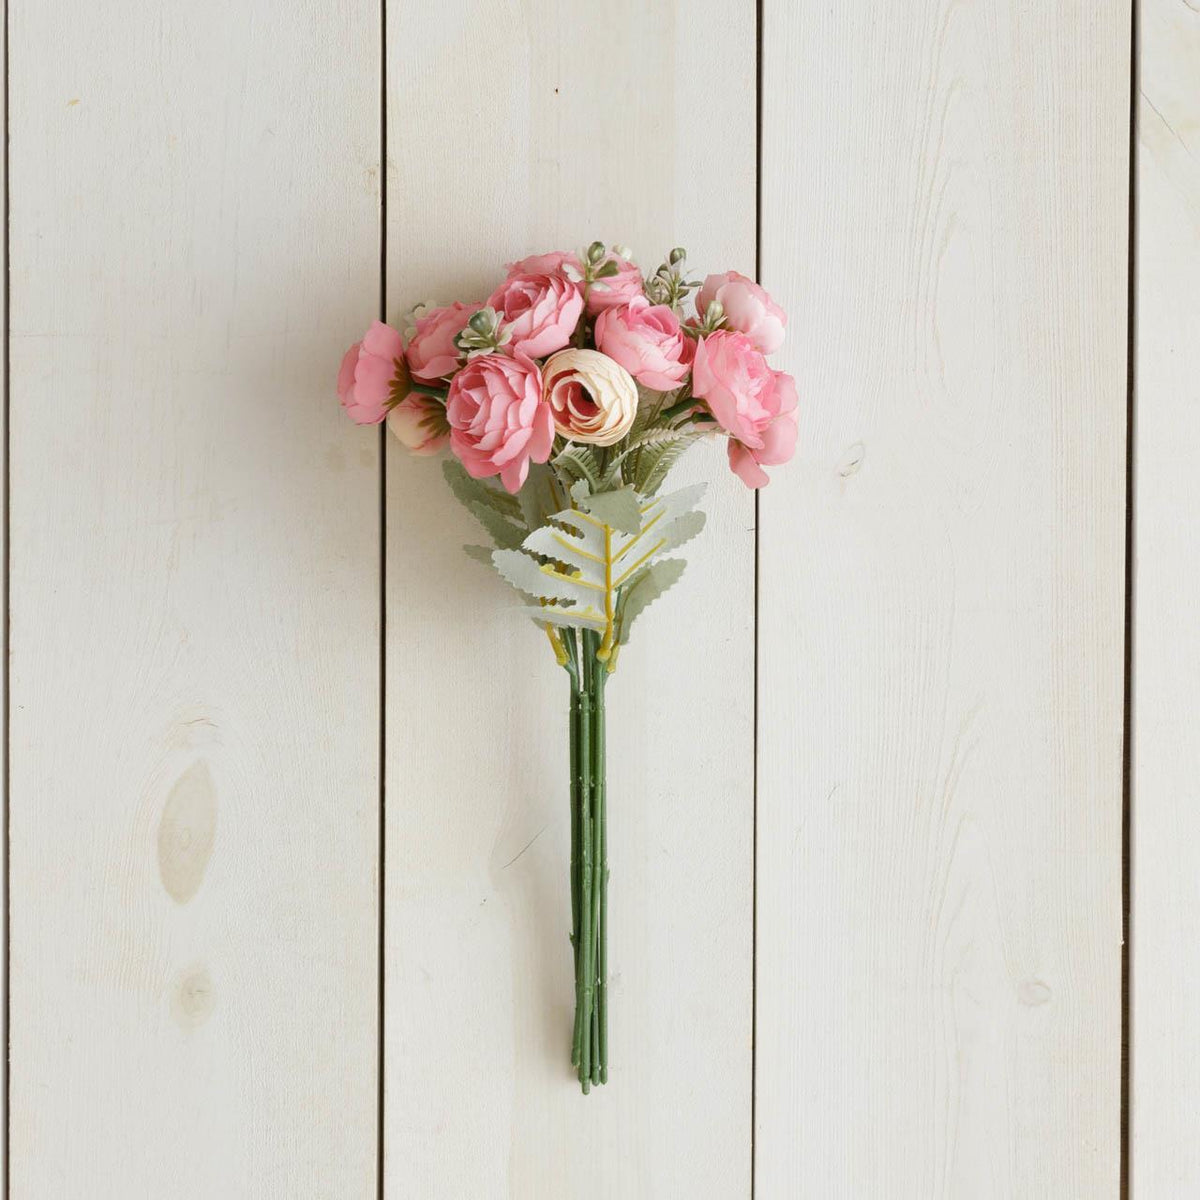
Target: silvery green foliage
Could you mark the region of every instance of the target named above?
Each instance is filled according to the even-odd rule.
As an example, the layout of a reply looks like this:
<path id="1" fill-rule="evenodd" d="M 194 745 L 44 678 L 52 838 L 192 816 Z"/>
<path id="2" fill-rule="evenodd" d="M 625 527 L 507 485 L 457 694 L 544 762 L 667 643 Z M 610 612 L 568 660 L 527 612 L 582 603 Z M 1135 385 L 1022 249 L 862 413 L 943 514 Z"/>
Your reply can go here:
<path id="1" fill-rule="evenodd" d="M 685 561 L 663 557 L 701 532 L 705 515 L 694 507 L 705 490 L 703 483 L 690 486 L 663 497 L 644 497 L 628 487 L 591 495 L 578 483 L 572 493 L 573 506 L 554 513 L 546 524 L 531 532 L 518 547 L 495 550 L 491 559 L 502 576 L 517 589 L 538 602 L 526 610 L 537 622 L 591 629 L 603 633 L 605 654 L 617 643 L 626 642 L 633 619 L 681 575 Z"/>

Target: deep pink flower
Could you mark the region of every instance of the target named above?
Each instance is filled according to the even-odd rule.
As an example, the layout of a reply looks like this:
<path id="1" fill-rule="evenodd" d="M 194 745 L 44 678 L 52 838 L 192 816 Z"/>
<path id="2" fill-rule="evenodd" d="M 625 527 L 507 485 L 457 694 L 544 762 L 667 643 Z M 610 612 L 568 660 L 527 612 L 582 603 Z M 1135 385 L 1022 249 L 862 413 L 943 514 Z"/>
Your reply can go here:
<path id="1" fill-rule="evenodd" d="M 595 281 L 589 288 L 587 295 L 587 311 L 593 316 L 608 309 L 631 303 L 635 298 L 642 297 L 644 283 L 642 275 L 636 264 L 614 253 L 609 253 L 599 265 L 612 262 L 617 266 L 617 274 Z"/>
<path id="2" fill-rule="evenodd" d="M 404 357 L 403 340 L 398 332 L 382 322 L 374 321 L 362 341 L 352 346 L 345 354 L 338 374 L 337 389 L 341 404 L 351 418 L 358 424 L 377 424 L 383 420 L 390 404 L 396 403 L 408 393 L 410 380 Z"/>
<path id="3" fill-rule="evenodd" d="M 745 333 L 718 331 L 702 339 L 695 352 L 692 382 L 693 393 L 704 400 L 715 419 L 730 434 L 729 457 L 730 466 L 751 489 L 761 487 L 769 481 L 761 466 L 782 465 L 792 457 L 797 439 L 797 399 L 793 378 L 785 373 L 773 371 Z"/>
<path id="4" fill-rule="evenodd" d="M 697 311 L 703 316 L 714 299 L 719 301 L 724 309 L 726 325 L 731 329 L 746 334 L 762 353 L 771 354 L 778 350 L 784 341 L 787 316 L 762 287 L 744 275 L 731 271 L 708 276 L 697 296 L 696 303 Z"/>
<path id="5" fill-rule="evenodd" d="M 548 459 L 554 439 L 554 422 L 549 404 L 543 399 L 541 375 L 535 362 L 519 351 L 513 357 L 495 353 L 472 358 L 452 379 L 446 405 L 451 448 L 474 479 L 499 474 L 504 487 L 511 493 L 519 491 L 527 476 L 530 461 L 542 463 Z"/>
<path id="6" fill-rule="evenodd" d="M 511 340 L 505 348 L 507 352 L 542 358 L 568 345 L 583 310 L 583 294 L 579 285 L 559 273 L 511 274 L 488 299 L 487 304 L 496 310 L 502 323 L 511 331 Z"/>
<path id="7" fill-rule="evenodd" d="M 416 330 L 407 347 L 406 358 L 413 377 L 430 383 L 450 374 L 459 366 L 462 355 L 454 340 L 462 331 L 473 314 L 484 306 L 480 303 L 468 303 L 454 302 L 451 306 L 432 309 L 417 320 Z"/>
<path id="8" fill-rule="evenodd" d="M 602 311 L 595 323 L 595 338 L 597 347 L 620 364 L 644 386 L 661 391 L 670 391 L 679 387 L 687 377 L 695 351 L 695 342 L 683 333 L 678 316 L 668 305 L 651 306 L 645 296 L 637 296 L 627 304 Z"/>

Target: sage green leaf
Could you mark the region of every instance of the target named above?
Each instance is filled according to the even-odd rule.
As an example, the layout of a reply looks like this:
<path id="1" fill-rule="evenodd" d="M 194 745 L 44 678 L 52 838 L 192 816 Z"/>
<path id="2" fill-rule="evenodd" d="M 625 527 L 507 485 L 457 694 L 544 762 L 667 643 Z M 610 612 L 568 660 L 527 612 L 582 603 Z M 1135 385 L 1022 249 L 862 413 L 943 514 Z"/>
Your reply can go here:
<path id="1" fill-rule="evenodd" d="M 472 478 L 457 459 L 450 458 L 443 462 L 443 473 L 447 483 L 458 500 L 470 510 L 473 503 L 481 503 L 503 516 L 516 520 L 521 520 L 521 508 L 518 498 L 485 480 Z"/>
<path id="2" fill-rule="evenodd" d="M 554 458 L 553 465 L 564 479 L 572 481 L 585 481 L 591 490 L 597 490 L 599 482 L 600 468 L 596 453 L 590 446 L 570 444 Z"/>
<path id="3" fill-rule="evenodd" d="M 546 523 L 555 513 L 570 503 L 557 480 L 554 472 L 547 464 L 531 464 L 526 481 L 516 497 L 527 530 L 534 530 Z"/>
<path id="4" fill-rule="evenodd" d="M 581 502 L 582 509 L 606 525 L 623 533 L 632 535 L 637 533 L 641 526 L 641 507 L 638 496 L 632 487 L 624 487 L 614 491 L 597 493 L 589 496 Z"/>
<path id="5" fill-rule="evenodd" d="M 616 527 L 595 512 L 577 508 L 563 509 L 526 537 L 519 550 L 497 550 L 491 559 L 504 578 L 541 606 L 530 610 L 537 620 L 604 630 L 598 657 L 608 659 L 617 640 L 619 616 L 638 595 L 633 612 L 639 611 L 675 578 L 671 573 L 682 569 L 682 565 L 656 574 L 655 590 L 646 584 L 657 556 L 696 535 L 703 526 L 703 515 L 693 509 L 706 487 L 701 483 L 649 500 L 628 490 L 638 518 L 637 531 L 630 533 Z M 599 510 L 609 517 L 606 507 L 627 503 L 609 499 L 619 493 L 606 493 L 599 497 L 584 497 L 587 503 L 600 500 Z"/>
<path id="6" fill-rule="evenodd" d="M 482 502 L 469 503 L 468 508 L 492 538 L 497 547 L 503 549 L 514 549 L 520 546 L 527 532 L 524 526 L 516 524 L 502 516 Z"/>
<path id="7" fill-rule="evenodd" d="M 670 469 L 689 448 L 705 434 L 689 430 L 676 439 L 657 442 L 645 446 L 638 450 L 634 461 L 631 482 L 642 495 L 653 496 L 662 485 Z"/>
<path id="8" fill-rule="evenodd" d="M 604 589 L 587 580 L 563 570 L 555 564 L 540 565 L 533 557 L 521 550 L 498 550 L 493 553 L 492 560 L 500 574 L 518 590 L 551 604 L 561 604 L 582 608 L 595 607 L 597 594 L 603 594 Z"/>
<path id="9" fill-rule="evenodd" d="M 467 556 L 490 567 L 494 565 L 492 559 L 492 557 L 495 552 L 492 548 L 479 545 L 465 545 L 463 549 Z"/>

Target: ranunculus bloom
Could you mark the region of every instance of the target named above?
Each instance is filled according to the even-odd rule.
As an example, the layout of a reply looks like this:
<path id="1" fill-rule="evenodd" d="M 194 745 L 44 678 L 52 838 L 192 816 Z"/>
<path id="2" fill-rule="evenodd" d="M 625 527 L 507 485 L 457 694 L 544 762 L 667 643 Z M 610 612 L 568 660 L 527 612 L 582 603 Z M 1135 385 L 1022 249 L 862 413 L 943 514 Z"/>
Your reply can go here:
<path id="1" fill-rule="evenodd" d="M 643 295 L 643 277 L 636 264 L 614 253 L 609 253 L 600 265 L 610 262 L 618 266 L 617 274 L 596 281 L 589 287 L 587 295 L 587 309 L 590 314 L 595 315 L 613 307 L 626 304 Z"/>
<path id="2" fill-rule="evenodd" d="M 448 442 L 450 432 L 444 405 L 436 398 L 413 392 L 408 395 L 391 409 L 387 417 L 388 426 L 402 444 L 413 454 L 422 456 L 435 454 Z"/>
<path id="3" fill-rule="evenodd" d="M 352 346 L 345 354 L 338 374 L 337 389 L 341 404 L 351 418 L 358 424 L 377 424 L 383 420 L 390 404 L 398 403 L 408 392 L 410 383 L 409 371 L 405 363 L 403 341 L 398 332 L 382 322 L 374 321 L 362 341 Z"/>
<path id="4" fill-rule="evenodd" d="M 583 264 L 576 254 L 563 251 L 553 251 L 542 254 L 530 256 L 515 263 L 507 264 L 506 269 L 510 278 L 516 275 L 541 274 L 558 274 L 568 278 L 573 278 L 567 271 L 568 266 L 575 274 L 576 282 L 583 277 L 584 271 Z"/>
<path id="5" fill-rule="evenodd" d="M 696 303 L 697 311 L 703 316 L 714 299 L 720 302 L 724 310 L 726 323 L 730 329 L 746 334 L 763 354 L 771 354 L 778 350 L 784 341 L 787 316 L 762 287 L 744 275 L 732 271 L 708 276 L 697 296 Z"/>
<path id="6" fill-rule="evenodd" d="M 749 487 L 758 489 L 769 481 L 761 466 L 781 465 L 792 457 L 797 437 L 796 392 L 792 376 L 772 370 L 746 334 L 718 331 L 702 339 L 695 352 L 692 380 L 693 393 L 704 400 L 715 419 L 730 434 L 729 465 Z"/>
<path id="7" fill-rule="evenodd" d="M 504 487 L 511 493 L 517 492 L 526 480 L 530 461 L 542 463 L 548 459 L 554 439 L 554 421 L 549 406 L 542 397 L 542 378 L 535 363 L 521 352 L 511 356 L 494 353 L 471 359 L 452 379 L 446 405 L 451 448 L 474 479 L 499 474 Z"/>
<path id="8" fill-rule="evenodd" d="M 580 286 L 561 274 L 543 273 L 522 273 L 510 275 L 488 299 L 487 304 L 498 312 L 502 324 L 509 328 L 512 337 L 505 350 L 531 357 L 543 357 L 567 346 L 583 310 L 583 295 Z"/>
<path id="9" fill-rule="evenodd" d="M 545 364 L 543 375 L 544 394 L 552 411 L 555 428 L 567 439 L 604 446 L 617 442 L 627 433 L 636 416 L 638 397 L 636 384 L 624 367 L 603 353 L 587 349 L 568 349 L 555 354 Z"/>
<path id="10" fill-rule="evenodd" d="M 644 296 L 638 296 L 626 305 L 607 309 L 600 314 L 595 323 L 596 346 L 624 367 L 644 386 L 661 391 L 670 391 L 679 387 L 688 375 L 696 343 L 682 332 L 678 316 L 668 305 L 651 306 Z"/>
<path id="11" fill-rule="evenodd" d="M 409 342 L 406 352 L 407 363 L 413 376 L 420 380 L 432 382 L 452 373 L 459 365 L 462 355 L 455 342 L 456 337 L 461 333 L 471 316 L 484 306 L 479 303 L 454 303 L 448 307 L 434 308 L 417 320 L 416 329 Z"/>

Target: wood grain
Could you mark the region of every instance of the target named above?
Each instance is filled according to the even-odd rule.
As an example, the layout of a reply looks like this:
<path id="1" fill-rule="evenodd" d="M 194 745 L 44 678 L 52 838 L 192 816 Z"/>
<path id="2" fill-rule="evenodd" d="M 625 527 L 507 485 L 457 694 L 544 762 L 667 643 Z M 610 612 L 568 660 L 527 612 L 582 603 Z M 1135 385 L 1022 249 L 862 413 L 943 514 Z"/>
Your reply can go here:
<path id="1" fill-rule="evenodd" d="M 804 396 L 799 463 L 772 482 L 761 501 L 756 1194 L 760 1197 L 1116 1197 L 1119 1174 L 1123 591 L 1129 8 L 1068 2 L 794 5 L 769 0 L 764 9 L 763 279 L 792 315 L 787 359 Z"/>
<path id="2" fill-rule="evenodd" d="M 1132 764 L 1131 1195 L 1171 1200 L 1200 1194 L 1200 1153 L 1193 1121 L 1200 1102 L 1200 873 L 1196 868 L 1200 833 L 1200 747 L 1195 730 L 1200 657 L 1196 612 L 1200 588 L 1199 482 L 1194 471 L 1200 436 L 1200 8 L 1176 0 L 1142 0 L 1140 6 L 1137 186 L 1138 192 L 1135 482 L 1135 542 Z"/>
<path id="3" fill-rule="evenodd" d="M 375 1196 L 379 465 L 377 443 L 348 424 L 331 397 L 339 354 L 371 317 L 378 280 L 379 17 L 375 3 L 346 0 L 333 9 L 280 2 L 71 5 L 11 2 L 11 853 L 11 1171 L 13 1200 Z"/>
<path id="4" fill-rule="evenodd" d="M 748 1197 L 750 1186 L 752 875 L 753 498 L 728 473 L 716 446 L 697 452 L 679 478 L 716 477 L 705 502 L 710 527 L 689 549 L 685 580 L 646 615 L 608 688 L 611 974 L 610 1084 L 584 1099 L 568 1067 L 572 999 L 568 876 L 567 681 L 508 587 L 460 552 L 481 534 L 445 489 L 437 463 L 411 459 L 393 442 L 388 455 L 387 564 L 386 1194 L 390 1197 Z M 501 264 L 537 250 L 580 247 L 593 238 L 627 243 L 651 271 L 673 244 L 685 245 L 698 269 L 754 269 L 754 8 L 715 3 L 457 3 L 433 11 L 396 3 L 388 7 L 388 298 L 393 317 L 417 300 L 484 297 L 502 275 Z"/>

